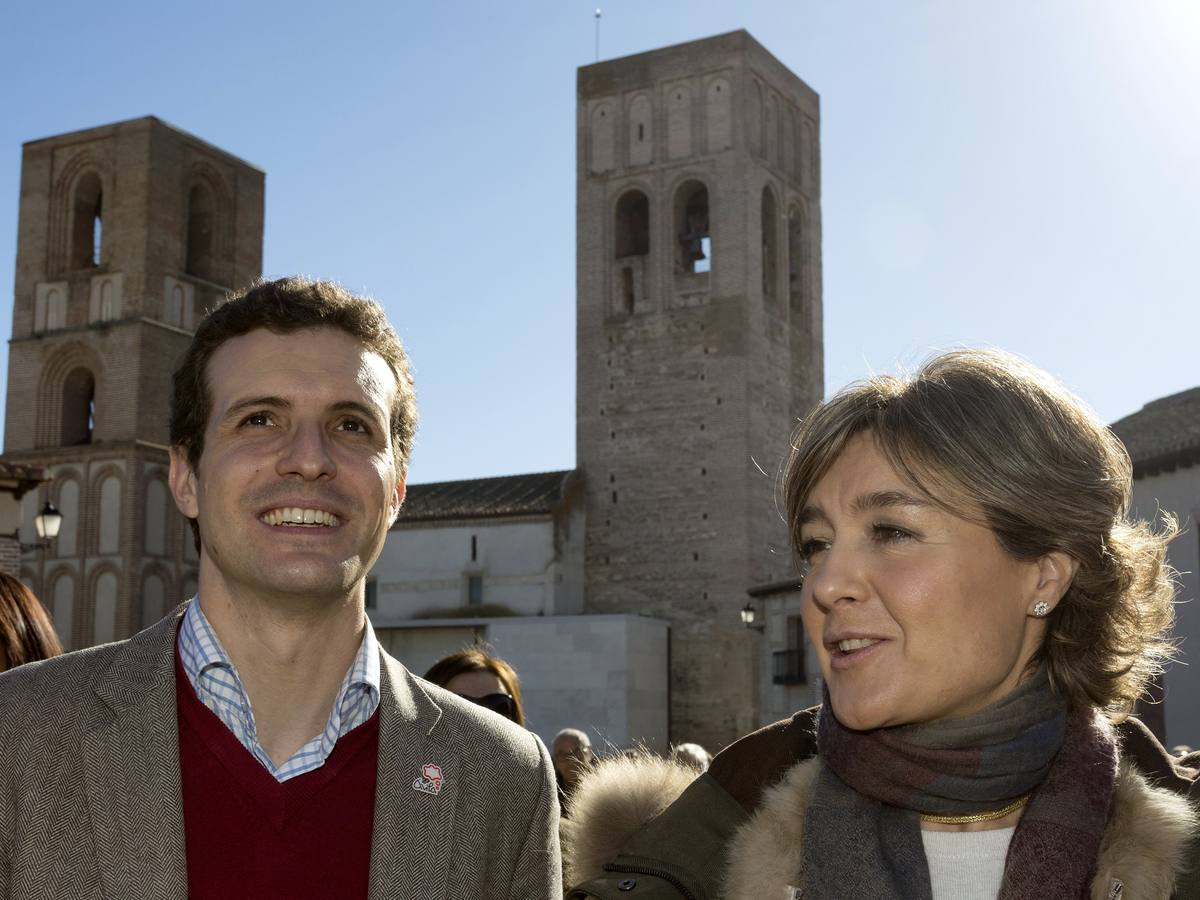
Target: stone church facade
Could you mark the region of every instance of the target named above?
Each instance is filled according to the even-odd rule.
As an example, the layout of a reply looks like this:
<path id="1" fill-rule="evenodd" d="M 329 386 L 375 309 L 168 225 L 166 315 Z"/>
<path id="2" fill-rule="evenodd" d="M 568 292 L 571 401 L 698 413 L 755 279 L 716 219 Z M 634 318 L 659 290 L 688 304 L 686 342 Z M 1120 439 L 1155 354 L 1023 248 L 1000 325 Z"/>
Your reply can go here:
<path id="1" fill-rule="evenodd" d="M 23 148 L 17 256 L 3 463 L 41 465 L 52 481 L 25 495 L 22 540 L 33 543 L 32 518 L 47 499 L 63 513 L 62 531 L 50 546 L 23 552 L 20 575 L 47 604 L 65 646 L 76 648 L 127 637 L 195 591 L 197 558 L 185 520 L 176 512 L 167 484 L 167 428 L 172 372 L 189 342 L 196 321 L 232 287 L 249 282 L 261 272 L 264 178 L 262 171 L 155 118 L 149 117 L 28 142 Z"/>

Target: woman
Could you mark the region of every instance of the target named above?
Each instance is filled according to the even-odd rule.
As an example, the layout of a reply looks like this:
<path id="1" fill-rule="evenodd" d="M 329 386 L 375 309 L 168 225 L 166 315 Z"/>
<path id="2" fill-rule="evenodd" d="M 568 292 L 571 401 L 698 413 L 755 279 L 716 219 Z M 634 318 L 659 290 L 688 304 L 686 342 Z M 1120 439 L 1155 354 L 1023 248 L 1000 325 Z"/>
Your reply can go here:
<path id="1" fill-rule="evenodd" d="M 507 718 L 524 728 L 525 722 L 519 679 L 514 669 L 506 661 L 490 654 L 478 646 L 471 646 L 453 653 L 434 664 L 425 674 L 425 679 Z"/>
<path id="2" fill-rule="evenodd" d="M 59 655 L 63 651 L 51 622 L 41 604 L 33 594 L 21 581 L 0 571 L 0 672 L 31 662 Z"/>
<path id="3" fill-rule="evenodd" d="M 911 379 L 884 377 L 851 386 L 815 410 L 797 429 L 785 476 L 786 514 L 802 573 L 801 614 L 824 675 L 824 704 L 733 743 L 675 800 L 682 779 L 667 769 L 601 767 L 578 791 L 568 842 L 569 877 L 581 886 L 568 897 L 891 898 L 1163 898 L 1200 896 L 1199 875 L 1184 873 L 1196 832 L 1196 758 L 1173 759 L 1128 712 L 1168 653 L 1174 589 L 1164 557 L 1173 522 L 1160 532 L 1126 519 L 1131 489 L 1131 464 L 1121 445 L 1084 405 L 1041 371 L 1003 352 L 958 351 L 935 358 Z"/>

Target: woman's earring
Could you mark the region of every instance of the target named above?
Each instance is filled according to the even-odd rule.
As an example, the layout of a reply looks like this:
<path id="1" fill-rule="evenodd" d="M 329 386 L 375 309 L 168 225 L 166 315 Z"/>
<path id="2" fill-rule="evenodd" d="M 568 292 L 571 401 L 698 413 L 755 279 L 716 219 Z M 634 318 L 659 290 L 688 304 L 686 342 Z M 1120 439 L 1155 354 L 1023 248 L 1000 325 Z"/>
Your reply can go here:
<path id="1" fill-rule="evenodd" d="M 1044 601 L 1039 601 L 1032 607 L 1032 614 L 1034 617 L 1043 618 L 1048 614 L 1051 608 L 1048 602 Z"/>

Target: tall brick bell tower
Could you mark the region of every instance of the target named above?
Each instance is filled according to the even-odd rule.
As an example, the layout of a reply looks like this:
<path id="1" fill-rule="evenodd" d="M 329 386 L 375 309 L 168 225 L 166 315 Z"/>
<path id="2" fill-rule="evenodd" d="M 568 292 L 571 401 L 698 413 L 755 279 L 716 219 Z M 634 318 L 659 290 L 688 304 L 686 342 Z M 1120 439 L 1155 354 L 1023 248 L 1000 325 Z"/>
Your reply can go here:
<path id="1" fill-rule="evenodd" d="M 166 481 L 170 379 L 199 318 L 229 291 L 250 281 L 261 272 L 264 192 L 264 172 L 151 116 L 30 142 L 23 146 L 17 261 L 8 379 L 4 461 L 44 465 L 53 480 L 25 497 L 22 540 L 33 542 L 31 522 L 47 498 L 64 514 L 61 532 L 51 546 L 23 552 L 21 574 L 51 611 L 64 646 L 76 648 L 123 638 L 151 623 L 195 590 L 197 559 L 185 520 L 175 510 Z"/>
<path id="2" fill-rule="evenodd" d="M 671 621 L 671 738 L 717 748 L 758 725 L 755 638 L 738 619 L 747 588 L 793 575 L 785 529 L 774 500 L 777 473 L 794 421 L 823 396 L 818 96 L 747 33 L 737 32 L 580 68 L 577 83 L 577 447 L 587 486 L 586 610 L 593 613 L 642 613 Z"/>

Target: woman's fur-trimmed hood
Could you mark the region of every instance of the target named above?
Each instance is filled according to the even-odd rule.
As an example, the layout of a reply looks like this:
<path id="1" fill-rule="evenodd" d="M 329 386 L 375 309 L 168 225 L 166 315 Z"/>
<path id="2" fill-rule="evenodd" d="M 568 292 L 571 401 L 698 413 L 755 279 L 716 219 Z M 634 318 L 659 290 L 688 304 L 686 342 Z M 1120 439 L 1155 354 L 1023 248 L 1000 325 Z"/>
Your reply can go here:
<path id="1" fill-rule="evenodd" d="M 1155 787 L 1128 762 L 1121 762 L 1112 811 L 1099 854 L 1092 889 L 1093 900 L 1121 897 L 1125 900 L 1169 900 L 1179 872 L 1191 862 L 1188 858 L 1189 844 L 1197 826 L 1196 813 L 1185 798 L 1167 789 Z M 638 830 L 668 807 L 696 777 L 696 771 L 646 755 L 603 762 L 576 790 L 571 821 L 564 823 L 564 865 L 571 886 L 601 875 L 605 863 L 611 861 Z M 815 757 L 795 764 L 776 785 L 767 790 L 754 814 L 739 827 L 727 852 L 728 863 L 721 895 L 728 900 L 749 900 L 787 896 L 800 871 L 804 815 L 820 762 Z M 670 847 L 662 847 L 664 859 L 672 856 Z"/>
<path id="2" fill-rule="evenodd" d="M 679 797 L 698 774 L 696 770 L 661 758 L 647 751 L 603 760 L 577 785 L 571 800 L 571 818 L 563 820 L 561 830 L 565 882 L 571 885 L 599 876 L 605 863 L 613 859 L 638 830 L 660 814 Z"/>

